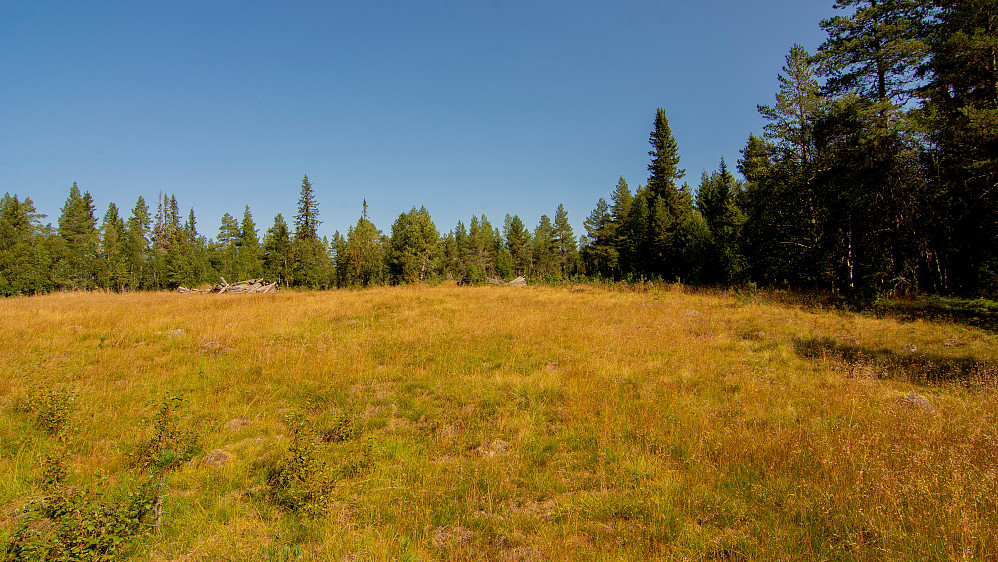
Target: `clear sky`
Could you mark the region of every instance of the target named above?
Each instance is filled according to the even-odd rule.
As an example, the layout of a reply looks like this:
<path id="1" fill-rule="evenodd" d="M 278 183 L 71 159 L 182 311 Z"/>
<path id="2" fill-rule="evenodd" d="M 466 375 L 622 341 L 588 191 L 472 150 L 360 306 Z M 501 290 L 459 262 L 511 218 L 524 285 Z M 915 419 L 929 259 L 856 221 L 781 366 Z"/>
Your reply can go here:
<path id="1" fill-rule="evenodd" d="M 620 175 L 634 188 L 646 181 L 650 132 L 657 107 L 666 109 L 690 185 L 697 185 L 702 169 L 715 169 L 722 155 L 733 169 L 750 131 L 762 132 L 756 104 L 773 104 L 779 70 L 795 41 L 813 51 L 824 39 L 817 22 L 833 14 L 832 0 L 549 1 L 491 0 L 315 2 L 197 1 L 148 2 L 0 0 L 0 192 L 31 197 L 48 222 L 56 223 L 73 181 L 93 195 L 99 220 L 111 201 L 127 216 L 141 194 L 152 207 L 159 191 L 176 195 L 184 216 L 194 207 L 200 233 L 215 238 L 223 212 L 239 218 L 248 204 L 262 236 L 278 212 L 292 222 L 303 174 L 308 174 L 319 203 L 321 234 L 344 233 L 360 216 L 362 199 L 367 198 L 371 220 L 387 234 L 399 213 L 424 204 L 442 234 L 482 212 L 498 227 L 507 213 L 518 214 L 532 230 L 542 213 L 551 216 L 562 202 L 577 233 L 600 197 L 608 198 Z"/>

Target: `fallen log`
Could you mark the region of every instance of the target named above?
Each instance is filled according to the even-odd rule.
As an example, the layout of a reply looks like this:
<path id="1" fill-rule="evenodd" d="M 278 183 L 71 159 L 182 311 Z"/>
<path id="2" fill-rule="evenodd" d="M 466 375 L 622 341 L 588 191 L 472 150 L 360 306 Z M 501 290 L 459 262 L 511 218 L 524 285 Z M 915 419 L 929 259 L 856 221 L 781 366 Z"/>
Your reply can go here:
<path id="1" fill-rule="evenodd" d="M 527 286 L 527 282 L 523 276 L 520 276 L 509 282 L 505 282 L 500 279 L 494 278 L 489 278 L 489 283 L 493 285 L 510 286 L 515 286 L 520 287 Z"/>
<path id="2" fill-rule="evenodd" d="M 220 277 L 221 283 L 212 286 L 205 290 L 191 289 L 181 286 L 176 290 L 181 293 L 211 293 L 220 294 L 224 293 L 235 294 L 253 294 L 277 292 L 279 289 L 277 282 L 268 283 L 263 279 L 251 279 L 233 283 L 229 283 L 222 277 Z"/>

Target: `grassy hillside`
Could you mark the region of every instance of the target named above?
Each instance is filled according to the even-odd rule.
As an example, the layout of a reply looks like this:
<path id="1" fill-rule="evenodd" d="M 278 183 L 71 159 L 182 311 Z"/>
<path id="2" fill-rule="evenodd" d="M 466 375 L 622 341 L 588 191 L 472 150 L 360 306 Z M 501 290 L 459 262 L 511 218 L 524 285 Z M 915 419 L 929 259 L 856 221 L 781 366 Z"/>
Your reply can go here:
<path id="1" fill-rule="evenodd" d="M 243 560 L 856 559 L 977 559 L 998 557 L 998 336 L 971 327 L 807 311 L 728 295 L 619 292 L 586 288 L 437 287 L 265 295 L 65 294 L 0 300 L 0 544 L 9 557 L 100 550 L 127 560 Z"/>

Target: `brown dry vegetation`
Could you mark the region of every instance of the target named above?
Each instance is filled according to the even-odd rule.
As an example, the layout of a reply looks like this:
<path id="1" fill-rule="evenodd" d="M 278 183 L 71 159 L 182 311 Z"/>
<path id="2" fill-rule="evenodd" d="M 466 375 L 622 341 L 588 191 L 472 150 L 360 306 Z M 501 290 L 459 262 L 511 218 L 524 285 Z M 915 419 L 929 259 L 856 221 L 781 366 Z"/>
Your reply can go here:
<path id="1" fill-rule="evenodd" d="M 263 295 L 67 294 L 0 300 L 0 541 L 9 540 L 25 505 L 42 494 L 40 457 L 58 446 L 26 404 L 47 389 L 76 395 L 65 445 L 70 482 L 83 486 L 100 473 L 111 481 L 135 467 L 130 453 L 152 431 L 148 420 L 165 394 L 183 393 L 180 421 L 199 435 L 204 451 L 166 477 L 161 529 L 141 535 L 121 555 L 132 560 L 270 560 L 829 559 L 996 559 L 998 518 L 998 336 L 953 324 L 899 321 L 761 303 L 724 294 L 686 294 L 678 289 L 640 293 L 587 288 L 441 287 Z M 317 451 L 333 482 L 321 515 L 307 516 L 279 507 L 268 492 L 267 475 L 288 455 L 286 413 L 301 411 L 323 438 Z M 914 391 L 929 402 L 905 398 Z"/>

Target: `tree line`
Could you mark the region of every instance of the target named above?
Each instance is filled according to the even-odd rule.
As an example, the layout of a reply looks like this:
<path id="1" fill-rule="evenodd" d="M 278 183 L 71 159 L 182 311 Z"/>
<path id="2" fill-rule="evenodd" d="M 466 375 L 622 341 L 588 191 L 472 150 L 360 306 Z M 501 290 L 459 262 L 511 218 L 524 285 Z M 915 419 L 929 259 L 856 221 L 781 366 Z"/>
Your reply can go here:
<path id="1" fill-rule="evenodd" d="M 600 199 L 584 224 L 586 233 L 576 239 L 563 206 L 529 230 L 517 215 L 507 215 L 500 228 L 482 214 L 441 235 L 424 207 L 402 213 L 386 234 L 369 220 L 365 201 L 359 220 L 342 236 L 318 237 L 319 209 L 307 175 L 302 181 L 297 212 L 291 224 L 279 213 L 261 238 L 248 206 L 240 220 L 226 213 L 214 239 L 199 233 L 193 208 L 184 220 L 174 195 L 159 195 L 155 215 L 140 196 L 126 221 L 113 203 L 98 224 L 91 196 L 73 184 L 56 226 L 43 224 L 30 199 L 7 195 L 0 199 L 0 295 L 28 294 L 59 289 L 155 289 L 263 276 L 289 287 L 323 288 L 524 275 L 554 281 L 574 277 L 622 280 L 651 279 L 713 285 L 750 282 L 771 286 L 827 289 L 864 299 L 885 293 L 926 292 L 963 295 L 998 295 L 998 7 L 993 0 L 841 0 L 834 5 L 844 13 L 820 22 L 828 37 L 814 54 L 794 44 L 780 73 L 774 104 L 758 106 L 765 123 L 762 136 L 750 134 L 736 166 L 744 180 L 737 180 L 722 157 L 716 171 L 703 172 L 695 188 L 685 181 L 677 144 L 664 109 L 657 109 L 652 126 L 647 181 L 633 191 L 622 176 L 607 200 Z"/>
<path id="2" fill-rule="evenodd" d="M 152 290 L 217 282 L 221 276 L 229 280 L 264 278 L 280 282 L 284 286 L 316 289 L 455 279 L 483 281 L 488 277 L 510 278 L 517 275 L 558 280 L 577 274 L 577 243 L 563 205 L 559 205 L 553 221 L 545 214 L 531 234 L 518 216 L 507 216 L 501 230 L 493 226 L 485 215 L 472 217 L 467 227 L 461 220 L 451 232 L 441 236 L 424 206 L 401 214 L 386 235 L 368 218 L 366 200 L 359 221 L 343 235 L 336 231 L 331 238 L 318 236 L 319 207 L 307 174 L 302 180 L 297 212 L 291 224 L 279 213 L 262 237 L 247 205 L 240 221 L 226 212 L 215 237 L 201 235 L 193 208 L 183 220 L 175 195 L 158 195 L 154 214 L 141 195 L 126 220 L 112 202 L 99 222 L 90 192 L 82 192 L 74 181 L 56 224 L 43 224 L 31 200 L 5 194 L 0 201 L 0 293 L 6 296 L 62 290 Z"/>
<path id="3" fill-rule="evenodd" d="M 586 222 L 588 242 L 582 252 L 586 269 L 607 277 L 649 276 L 694 283 L 723 284 L 742 281 L 770 285 L 828 289 L 864 299 L 887 293 L 926 292 L 963 295 L 998 294 L 998 4 L 991 0 L 839 0 L 835 6 L 846 13 L 820 22 L 828 37 L 814 54 L 794 44 L 779 77 L 775 104 L 758 106 L 766 123 L 761 138 L 750 134 L 737 165 L 745 181 L 736 181 L 722 158 L 717 171 L 702 174 L 697 190 L 677 183 L 684 175 L 664 110 L 655 117 L 648 183 L 632 194 L 622 177 L 608 203 L 601 200 Z"/>

